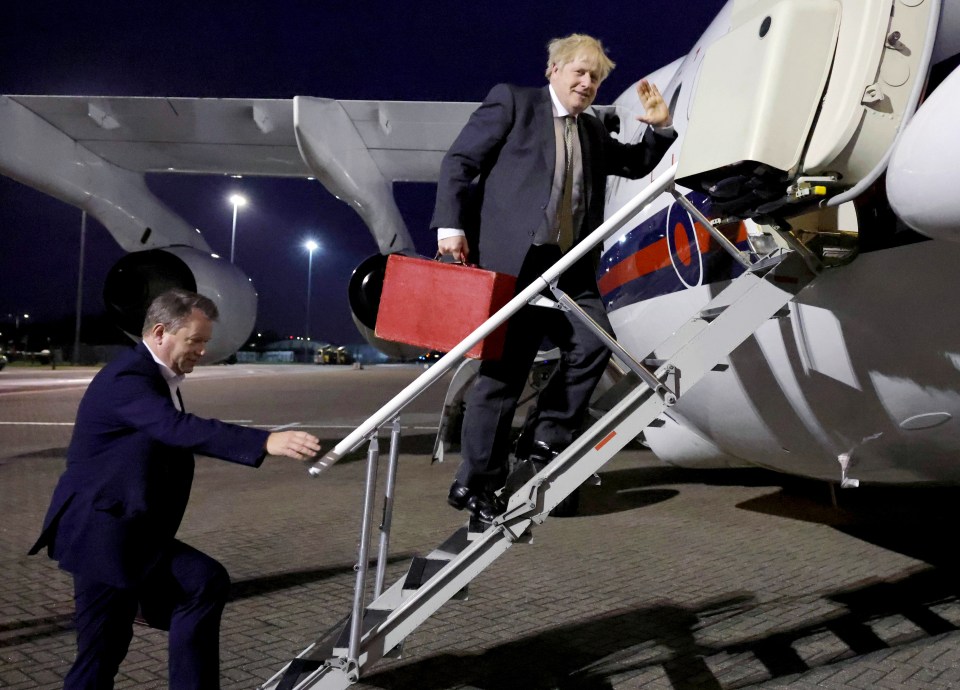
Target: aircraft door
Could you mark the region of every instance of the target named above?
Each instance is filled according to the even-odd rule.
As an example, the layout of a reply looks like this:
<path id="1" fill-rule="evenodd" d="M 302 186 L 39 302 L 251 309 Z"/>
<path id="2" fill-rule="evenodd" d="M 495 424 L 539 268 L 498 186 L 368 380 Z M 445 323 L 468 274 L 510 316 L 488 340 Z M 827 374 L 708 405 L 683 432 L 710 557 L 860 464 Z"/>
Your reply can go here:
<path id="1" fill-rule="evenodd" d="M 744 218 L 785 217 L 793 216 L 878 174 L 904 117 L 912 113 L 926 69 L 939 0 L 734 0 L 730 32 L 707 48 L 682 146 L 677 175 L 680 184 L 709 194 L 718 213 Z"/>
<path id="2" fill-rule="evenodd" d="M 840 23 L 841 6 L 839 0 L 759 0 L 746 7 L 735 4 L 730 31 L 707 49 L 684 138 L 677 175 L 679 180 L 746 161 L 764 164 L 787 173 L 797 167 L 828 76 Z"/>

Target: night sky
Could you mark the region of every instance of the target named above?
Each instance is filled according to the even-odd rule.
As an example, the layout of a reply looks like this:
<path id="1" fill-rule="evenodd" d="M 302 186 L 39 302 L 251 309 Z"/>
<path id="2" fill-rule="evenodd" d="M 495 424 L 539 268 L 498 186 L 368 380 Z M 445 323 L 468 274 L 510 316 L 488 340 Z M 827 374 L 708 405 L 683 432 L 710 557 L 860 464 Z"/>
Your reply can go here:
<path id="1" fill-rule="evenodd" d="M 609 103 L 640 77 L 685 54 L 725 2 L 721 0 L 609 3 L 559 2 L 325 2 L 318 0 L 260 2 L 100 1 L 71 3 L 36 0 L 30 3 L 7 3 L 0 27 L 0 94 L 285 98 L 301 95 L 354 99 L 480 101 L 495 82 L 544 85 L 545 44 L 551 38 L 577 31 L 600 37 L 618 66 L 601 88 L 597 103 Z M 313 257 L 311 333 L 315 339 L 347 344 L 361 341 L 349 315 L 346 286 L 354 266 L 378 249 L 357 214 L 312 181 L 214 176 L 151 175 L 147 181 L 158 196 L 203 233 L 214 252 L 229 257 L 232 208 L 226 200 L 230 193 L 242 192 L 250 201 L 237 220 L 236 264 L 250 276 L 261 297 L 257 328 L 285 335 L 302 335 L 306 322 L 307 238 L 314 238 L 322 247 Z M 9 315 L 29 313 L 34 324 L 75 314 L 81 211 L 0 176 L 0 330 L 2 343 L 11 327 Z M 105 229 L 91 218 L 88 224 L 84 288 L 84 313 L 102 313 L 102 279 L 123 253 Z M 434 193 L 433 184 L 397 184 L 397 201 L 420 253 L 433 255 L 436 238 L 428 229 Z"/>

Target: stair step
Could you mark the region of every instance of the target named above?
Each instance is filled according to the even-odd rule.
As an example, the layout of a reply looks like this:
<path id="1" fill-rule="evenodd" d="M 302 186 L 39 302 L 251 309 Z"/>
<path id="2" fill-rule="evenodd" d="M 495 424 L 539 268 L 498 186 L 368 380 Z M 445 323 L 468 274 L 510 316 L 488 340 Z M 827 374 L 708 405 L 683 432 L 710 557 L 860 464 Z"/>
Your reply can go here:
<path id="1" fill-rule="evenodd" d="M 465 530 L 467 542 L 471 542 L 483 536 L 484 534 L 492 525 L 481 520 L 471 515 L 468 521 L 468 524 Z"/>
<path id="2" fill-rule="evenodd" d="M 392 611 L 384 609 L 367 609 L 364 613 L 361 627 L 364 632 L 368 631 L 385 620 Z M 334 644 L 333 652 L 333 656 L 345 656 L 349 650 L 350 637 L 352 621 L 348 620 L 344 626 L 339 636 Z"/>
<path id="3" fill-rule="evenodd" d="M 750 272 L 760 277 L 782 263 L 791 254 L 788 252 L 779 252 L 762 258 L 754 263 L 750 268 Z"/>
<path id="4" fill-rule="evenodd" d="M 403 587 L 404 593 L 418 589 L 450 561 L 420 557 L 414 557 L 404 581 Z"/>
<path id="5" fill-rule="evenodd" d="M 402 587 L 402 592 L 405 597 L 412 594 L 433 577 L 445 566 L 451 561 L 443 559 L 415 557 L 412 561 Z M 452 597 L 458 600 L 467 600 L 469 590 L 465 587 Z"/>
<path id="6" fill-rule="evenodd" d="M 718 307 L 702 310 L 699 315 L 699 318 L 707 322 L 711 322 L 723 313 L 730 305 L 724 305 Z M 785 306 L 769 317 L 772 319 L 778 319 L 789 315 L 790 311 L 789 306 Z M 716 365 L 713 370 L 725 370 L 716 368 L 718 367 L 725 367 L 725 365 Z"/>
<path id="7" fill-rule="evenodd" d="M 427 556 L 435 559 L 452 558 L 460 554 L 468 545 L 468 527 L 462 527 L 458 529 L 439 546 Z"/>
<path id="8" fill-rule="evenodd" d="M 540 478 L 523 472 L 528 480 L 510 500 L 512 508 L 492 526 L 473 519 L 428 556 L 414 559 L 409 573 L 376 600 L 380 609 L 366 611 L 362 620 L 366 639 L 352 663 L 367 668 L 383 656 L 383 650 L 396 647 L 443 604 L 457 588 L 463 588 L 514 544 L 531 542 L 532 530 L 629 442 L 649 426 L 655 426 L 671 403 L 644 387 L 636 387 L 558 456 Z M 729 308 L 728 316 L 712 324 L 696 317 L 682 326 L 658 347 L 657 354 L 670 357 L 672 376 L 678 386 L 681 372 L 688 388 L 695 384 L 770 318 L 786 311 L 790 301 L 814 276 L 802 257 L 792 254 L 788 264 L 780 257 L 766 263 L 775 270 L 762 277 L 752 270 L 735 279 L 703 312 L 718 314 Z M 356 681 L 360 668 L 345 668 L 343 663 L 350 637 L 350 625 L 344 627 L 333 655 L 341 657 L 324 666 L 323 689 L 344 690 Z M 406 593 L 406 605 L 396 602 Z"/>

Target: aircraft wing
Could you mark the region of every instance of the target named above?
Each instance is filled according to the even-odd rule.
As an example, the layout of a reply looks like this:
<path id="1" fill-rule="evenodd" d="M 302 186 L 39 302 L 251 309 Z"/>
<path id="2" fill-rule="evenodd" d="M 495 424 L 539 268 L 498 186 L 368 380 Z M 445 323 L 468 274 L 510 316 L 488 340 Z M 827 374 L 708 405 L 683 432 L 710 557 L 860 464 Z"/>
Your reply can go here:
<path id="1" fill-rule="evenodd" d="M 9 96 L 15 101 L 95 155 L 118 167 L 137 172 L 160 172 L 240 174 L 303 177 L 313 175 L 299 155 L 293 129 L 292 100 L 274 100 L 45 96 Z"/>
<path id="2" fill-rule="evenodd" d="M 413 246 L 394 201 L 391 186 L 394 181 L 436 181 L 441 158 L 477 104 L 471 103 L 348 101 L 303 97 L 288 99 L 217 99 L 14 95 L 0 97 L 0 172 L 83 209 L 100 220 L 127 251 L 182 243 L 208 250 L 197 231 L 161 204 L 143 184 L 144 173 L 197 173 L 316 178 L 361 215 L 384 252 Z"/>

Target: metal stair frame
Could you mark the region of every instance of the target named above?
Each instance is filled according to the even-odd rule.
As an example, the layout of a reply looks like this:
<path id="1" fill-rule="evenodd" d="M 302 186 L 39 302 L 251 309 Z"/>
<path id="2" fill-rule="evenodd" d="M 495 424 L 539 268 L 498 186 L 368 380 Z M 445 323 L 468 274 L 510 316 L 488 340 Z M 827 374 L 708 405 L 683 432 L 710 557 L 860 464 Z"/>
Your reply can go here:
<path id="1" fill-rule="evenodd" d="M 589 235 L 578 243 L 555 264 L 535 280 L 456 346 L 359 426 L 319 460 L 311 465 L 309 471 L 312 476 L 317 476 L 346 454 L 356 449 L 385 423 L 397 415 L 401 409 L 457 364 L 473 346 L 492 332 L 546 288 L 568 268 L 587 255 L 599 244 L 622 228 L 641 210 L 654 199 L 672 186 L 677 164 L 673 164 L 633 199 L 622 207 Z"/>
<path id="2" fill-rule="evenodd" d="M 676 400 L 681 374 L 688 389 L 770 318 L 774 318 L 814 274 L 796 253 L 783 253 L 757 262 L 720 292 L 701 312 L 711 317 L 693 317 L 652 353 L 659 365 L 655 374 L 628 356 L 627 363 L 643 381 L 544 468 L 509 497 L 505 513 L 455 555 L 441 548 L 429 555 L 448 562 L 416 590 L 404 590 L 405 576 L 380 595 L 386 547 L 382 536 L 375 600 L 367 611 L 390 612 L 367 630 L 362 630 L 364 580 L 359 570 L 366 562 L 365 537 L 369 533 L 370 492 L 375 481 L 376 433 L 385 421 L 396 418 L 398 411 L 456 364 L 467 350 L 528 303 L 544 303 L 540 293 L 547 287 L 555 288 L 557 278 L 563 271 L 620 228 L 656 196 L 672 187 L 675 165 L 511 301 L 309 469 L 314 477 L 367 439 L 371 442 L 368 464 L 367 495 L 349 646 L 291 687 L 297 690 L 347 687 L 359 680 L 361 671 L 401 644 L 406 637 L 516 542 L 529 541 L 530 527 L 543 522 L 551 510 L 613 457 Z M 318 645 L 309 646 L 291 664 L 317 657 Z M 576 312 L 562 293 L 555 291 L 559 301 L 551 305 Z M 263 688 L 277 688 L 287 667 L 264 684 Z M 391 465 L 395 462 L 399 435 L 395 430 L 391 451 Z M 672 376 L 675 389 L 668 389 L 664 382 Z M 389 517 L 385 503 L 384 525 L 389 529 Z M 734 246 L 739 261 L 747 256 Z M 386 501 L 392 505 L 392 485 Z"/>

